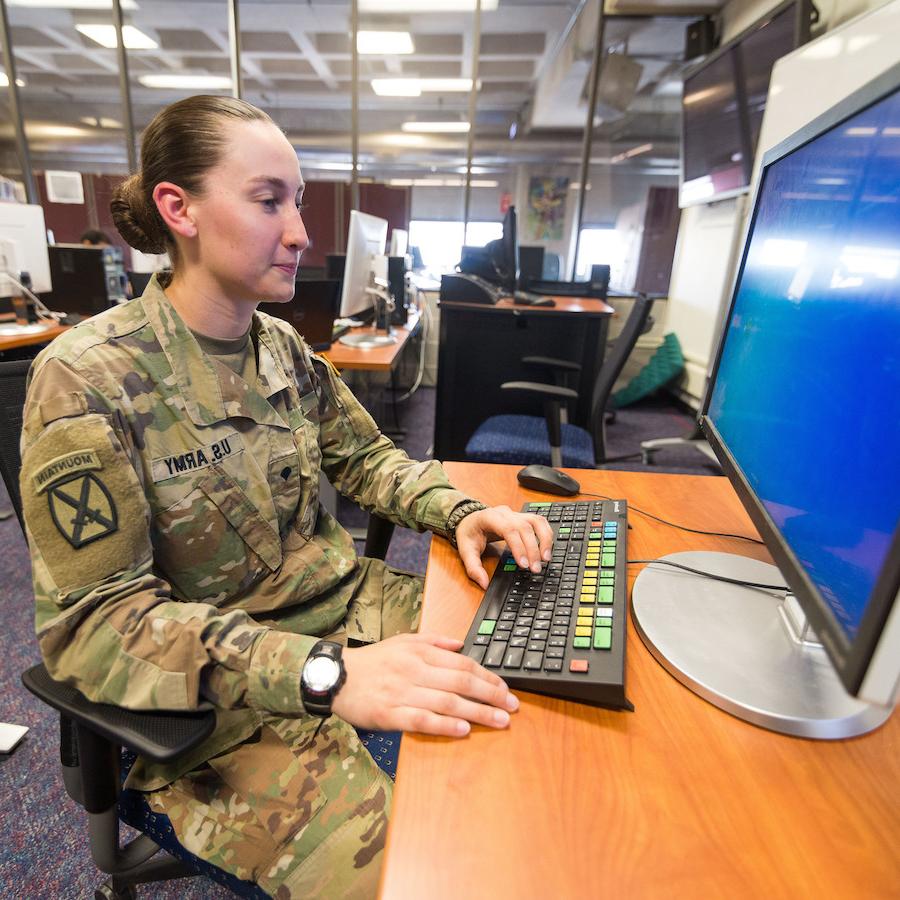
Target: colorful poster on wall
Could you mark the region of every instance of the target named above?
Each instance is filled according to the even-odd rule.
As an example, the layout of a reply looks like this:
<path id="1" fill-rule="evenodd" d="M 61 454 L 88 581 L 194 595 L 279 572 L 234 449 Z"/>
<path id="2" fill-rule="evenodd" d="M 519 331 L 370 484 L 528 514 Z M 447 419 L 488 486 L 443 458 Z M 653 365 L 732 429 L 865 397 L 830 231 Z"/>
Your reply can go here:
<path id="1" fill-rule="evenodd" d="M 563 239 L 566 205 L 569 181 L 568 177 L 548 177 L 532 176 L 529 183 L 528 206 L 526 220 L 526 240 L 558 241 Z"/>

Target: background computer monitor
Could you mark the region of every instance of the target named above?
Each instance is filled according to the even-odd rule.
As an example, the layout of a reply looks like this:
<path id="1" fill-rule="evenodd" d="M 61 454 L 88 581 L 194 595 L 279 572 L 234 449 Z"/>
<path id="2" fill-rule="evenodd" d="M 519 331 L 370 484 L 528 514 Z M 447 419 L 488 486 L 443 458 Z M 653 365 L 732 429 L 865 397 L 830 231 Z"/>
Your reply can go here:
<path id="1" fill-rule="evenodd" d="M 390 250 L 390 256 L 395 257 L 400 257 L 406 255 L 408 246 L 408 232 L 403 229 L 394 228 L 391 235 Z"/>
<path id="2" fill-rule="evenodd" d="M 775 584 L 780 570 L 793 597 L 782 607 L 764 592 L 739 589 L 741 597 L 729 599 L 727 586 L 697 588 L 710 594 L 703 602 L 693 599 L 690 576 L 663 576 L 651 566 L 639 575 L 632 600 L 638 629 L 662 663 L 704 697 L 746 719 L 781 731 L 813 737 L 841 737 L 870 730 L 886 719 L 896 699 L 900 670 L 900 340 L 900 160 L 895 147 L 900 126 L 900 65 L 896 67 L 766 154 L 732 301 L 701 416 L 703 429 L 778 567 L 765 574 L 757 562 L 732 555 L 695 566 L 757 582 Z M 805 615 L 824 649 L 803 648 L 782 625 Z M 684 631 L 679 643 L 663 620 L 674 613 Z M 666 582 L 677 585 L 674 606 L 665 598 Z M 849 694 L 882 706 L 867 706 Z"/>
<path id="3" fill-rule="evenodd" d="M 528 281 L 535 281 L 543 278 L 543 273 L 545 249 L 541 246 L 536 246 L 520 245 L 518 250 L 519 256 L 520 279 L 524 287 Z"/>
<path id="4" fill-rule="evenodd" d="M 331 347 L 334 321 L 338 313 L 340 289 L 340 281 L 325 279 L 309 279 L 297 282 L 294 296 L 291 301 L 285 303 L 267 302 L 258 304 L 259 310 L 282 319 L 294 327 L 314 350 L 323 350 Z"/>
<path id="5" fill-rule="evenodd" d="M 51 291 L 51 281 L 44 216 L 40 205 L 0 202 L 0 297 L 18 296 L 18 289 L 4 276 L 7 268 L 17 281 L 22 272 L 29 272 L 34 293 L 45 293 Z"/>
<path id="6" fill-rule="evenodd" d="M 374 307 L 373 297 L 364 290 L 370 285 L 370 273 L 376 272 L 374 257 L 381 257 L 384 261 L 379 268 L 380 277 L 387 278 L 387 264 L 384 256 L 388 222 L 384 219 L 353 210 L 350 215 L 346 260 L 343 276 L 340 311 L 341 317 L 349 317 Z"/>
<path id="7" fill-rule="evenodd" d="M 519 261 L 517 235 L 517 218 L 515 206 L 510 206 L 504 216 L 502 237 L 494 241 L 489 242 L 486 246 L 493 264 L 496 275 L 495 281 L 510 294 L 513 294 L 517 286 L 519 271 Z"/>

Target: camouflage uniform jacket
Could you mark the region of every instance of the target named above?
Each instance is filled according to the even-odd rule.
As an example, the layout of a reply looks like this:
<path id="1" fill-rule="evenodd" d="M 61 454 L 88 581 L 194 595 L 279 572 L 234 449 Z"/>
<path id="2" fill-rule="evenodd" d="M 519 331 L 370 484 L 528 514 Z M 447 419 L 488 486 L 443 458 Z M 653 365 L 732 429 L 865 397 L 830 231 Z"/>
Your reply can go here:
<path id="1" fill-rule="evenodd" d="M 344 620 L 361 571 L 350 535 L 317 502 L 320 470 L 345 496 L 403 526 L 444 534 L 450 511 L 467 497 L 451 488 L 438 462 L 413 463 L 383 435 L 328 362 L 312 354 L 291 327 L 259 312 L 252 321 L 258 349 L 258 381 L 252 386 L 203 351 L 154 279 L 143 296 L 74 327 L 39 355 L 32 368 L 25 410 L 21 483 L 36 600 L 36 628 L 43 659 L 54 678 L 72 683 L 91 699 L 135 709 L 192 710 L 206 700 L 217 707 L 217 730 L 201 747 L 167 767 L 147 765 L 131 782 L 146 789 L 156 788 L 253 735 L 264 712 L 292 716 L 303 714 L 298 673 L 317 635 L 329 634 Z"/>

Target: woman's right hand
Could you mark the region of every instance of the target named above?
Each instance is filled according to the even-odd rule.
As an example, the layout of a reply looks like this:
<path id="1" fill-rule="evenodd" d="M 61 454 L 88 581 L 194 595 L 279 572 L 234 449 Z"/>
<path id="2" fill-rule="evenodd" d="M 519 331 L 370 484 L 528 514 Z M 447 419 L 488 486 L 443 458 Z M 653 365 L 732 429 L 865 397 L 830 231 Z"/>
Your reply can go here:
<path id="1" fill-rule="evenodd" d="M 436 635 L 406 634 L 395 636 L 371 645 L 344 649 L 343 657 L 347 678 L 332 704 L 334 713 L 357 727 L 381 730 L 398 730 L 460 738 L 470 732 L 471 723 L 496 728 L 507 727 L 510 713 L 518 709 L 519 702 L 500 678 L 458 651 L 463 641 Z"/>

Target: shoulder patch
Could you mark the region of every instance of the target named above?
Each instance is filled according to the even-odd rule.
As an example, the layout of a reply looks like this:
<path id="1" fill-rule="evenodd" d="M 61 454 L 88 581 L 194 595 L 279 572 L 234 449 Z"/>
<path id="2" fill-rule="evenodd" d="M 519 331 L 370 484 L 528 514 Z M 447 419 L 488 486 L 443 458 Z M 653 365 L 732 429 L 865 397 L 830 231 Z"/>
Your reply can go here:
<path id="1" fill-rule="evenodd" d="M 48 492 L 48 501 L 52 519 L 60 533 L 76 549 L 118 531 L 118 515 L 112 495 L 100 478 L 92 473 L 85 473 L 53 485 Z"/>
<path id="2" fill-rule="evenodd" d="M 32 478 L 36 492 L 40 493 L 62 477 L 70 477 L 79 472 L 87 470 L 97 470 L 102 469 L 102 465 L 96 452 L 92 449 L 82 449 L 57 457 L 46 464 L 34 474 Z"/>

